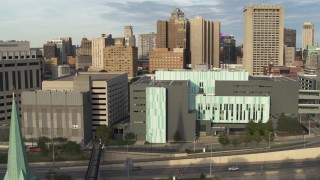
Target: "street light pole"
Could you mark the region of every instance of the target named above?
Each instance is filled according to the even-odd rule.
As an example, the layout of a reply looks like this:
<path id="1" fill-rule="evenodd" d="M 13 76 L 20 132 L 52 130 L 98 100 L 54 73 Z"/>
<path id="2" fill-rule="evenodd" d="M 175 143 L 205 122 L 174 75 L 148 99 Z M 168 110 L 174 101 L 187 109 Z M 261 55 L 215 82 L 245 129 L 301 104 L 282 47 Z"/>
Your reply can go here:
<path id="1" fill-rule="evenodd" d="M 196 158 L 195 149 L 195 145 L 196 135 L 195 133 L 194 140 L 194 155 Z"/>
<path id="2" fill-rule="evenodd" d="M 211 146 L 211 152 L 210 165 L 210 177 L 212 173 L 212 143 Z"/>
<path id="3" fill-rule="evenodd" d="M 273 133 L 269 132 L 269 150 L 271 147 L 271 142 L 270 135 Z"/>

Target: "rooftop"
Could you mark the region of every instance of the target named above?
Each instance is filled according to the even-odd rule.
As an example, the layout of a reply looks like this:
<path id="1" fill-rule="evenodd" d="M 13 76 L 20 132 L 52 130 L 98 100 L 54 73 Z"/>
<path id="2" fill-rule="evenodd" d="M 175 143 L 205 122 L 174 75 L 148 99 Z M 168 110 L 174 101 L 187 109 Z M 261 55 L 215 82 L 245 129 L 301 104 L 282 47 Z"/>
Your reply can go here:
<path id="1" fill-rule="evenodd" d="M 133 85 L 137 85 L 154 86 L 163 86 L 180 85 L 188 85 L 188 80 L 152 80 L 150 79 L 152 78 L 144 76 L 146 77 L 143 77 L 137 81 L 133 83 Z"/>
<path id="2" fill-rule="evenodd" d="M 117 77 L 126 73 L 119 74 L 115 74 L 99 73 L 89 73 L 85 72 L 87 73 L 81 73 L 77 75 L 72 75 L 66 76 L 52 80 L 53 81 L 73 81 L 75 76 L 91 76 L 91 80 L 96 81 L 107 81 Z"/>
<path id="3" fill-rule="evenodd" d="M 279 76 L 249 76 L 249 80 L 252 81 L 252 80 L 255 81 L 253 80 L 268 81 L 296 81 L 296 80 L 288 78 L 289 77 Z"/>

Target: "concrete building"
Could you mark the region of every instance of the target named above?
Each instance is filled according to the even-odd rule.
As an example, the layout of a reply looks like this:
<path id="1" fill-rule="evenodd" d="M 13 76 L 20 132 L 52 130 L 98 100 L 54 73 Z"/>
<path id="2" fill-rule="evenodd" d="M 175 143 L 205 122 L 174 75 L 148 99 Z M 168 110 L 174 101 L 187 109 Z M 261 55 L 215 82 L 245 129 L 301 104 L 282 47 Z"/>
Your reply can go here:
<path id="1" fill-rule="evenodd" d="M 43 45 L 43 56 L 45 59 L 49 59 L 57 57 L 57 48 L 56 44 L 52 43 L 53 42 L 49 42 Z"/>
<path id="2" fill-rule="evenodd" d="M 216 21 L 216 22 L 203 19 L 201 16 L 196 16 L 196 17 L 190 20 L 190 46 L 191 62 L 191 66 L 193 70 L 197 64 L 207 64 L 209 68 L 218 67 L 219 67 L 219 58 L 216 60 L 214 55 L 218 54 L 218 58 L 219 56 L 220 50 L 219 45 L 219 41 L 220 29 L 220 22 Z"/>
<path id="3" fill-rule="evenodd" d="M 311 22 L 306 22 L 303 24 L 302 41 L 302 50 L 306 49 L 308 45 L 314 46 L 314 24 Z"/>
<path id="4" fill-rule="evenodd" d="M 92 54 L 92 40 L 90 40 L 86 38 L 82 38 L 81 42 L 81 46 L 79 50 L 78 51 L 77 56 L 91 56 Z"/>
<path id="5" fill-rule="evenodd" d="M 75 56 L 75 52 L 74 48 L 72 44 L 72 38 L 70 37 L 64 37 L 59 39 L 64 40 L 65 44 L 65 46 L 66 56 Z"/>
<path id="6" fill-rule="evenodd" d="M 157 30 L 156 47 L 159 48 L 168 48 L 168 22 L 165 20 L 158 20 L 157 23 Z"/>
<path id="7" fill-rule="evenodd" d="M 189 44 L 189 24 L 188 20 L 180 9 L 176 8 L 171 14 L 171 16 L 168 22 L 168 48 L 172 49 L 175 48 L 185 48 L 188 52 L 190 47 Z"/>
<path id="8" fill-rule="evenodd" d="M 244 7 L 244 29 L 243 60 L 242 62 L 244 67 L 249 73 L 251 75 L 263 75 L 264 67 L 268 65 L 269 61 L 273 60 L 275 66 L 283 66 L 284 32 L 284 6 L 264 5 L 257 5 L 255 6 L 248 6 Z"/>
<path id="9" fill-rule="evenodd" d="M 91 141 L 92 137 L 91 105 L 90 95 L 90 91 L 58 91 L 24 91 L 21 98 L 22 102 L 21 106 L 22 110 L 22 131 L 25 138 L 37 138 L 43 136 L 51 138 L 60 137 L 65 137 L 72 141 L 75 141 L 86 144 Z"/>
<path id="10" fill-rule="evenodd" d="M 51 71 L 52 75 L 51 77 L 52 79 L 56 79 L 62 77 L 70 75 L 70 65 L 66 64 L 62 64 L 64 65 L 51 65 Z"/>
<path id="11" fill-rule="evenodd" d="M 92 65 L 91 69 L 95 71 L 98 71 L 103 69 L 105 65 L 104 62 L 104 48 L 106 48 L 108 46 L 114 45 L 114 39 L 113 39 L 111 34 L 108 35 L 102 34 L 103 35 L 99 38 L 93 38 L 92 43 Z"/>
<path id="12" fill-rule="evenodd" d="M 168 141 L 174 141 L 174 135 L 177 131 L 180 135 L 182 141 L 190 141 L 194 138 L 195 126 L 195 112 L 188 111 L 188 81 L 152 81 L 150 78 L 144 77 L 130 85 L 130 130 L 135 133 L 137 140 L 142 141 L 147 141 L 151 143 L 164 143 Z"/>
<path id="13" fill-rule="evenodd" d="M 289 46 L 287 47 L 292 47 L 296 48 L 296 30 L 294 29 L 286 29 L 285 27 L 284 32 L 284 45 Z"/>
<path id="14" fill-rule="evenodd" d="M 303 55 L 304 55 L 305 67 L 309 69 L 320 69 L 320 48 L 315 46 L 309 45 L 306 46 L 308 47 L 304 50 Z"/>
<path id="15" fill-rule="evenodd" d="M 70 91 L 91 91 L 91 101 L 92 105 L 91 109 L 92 115 L 92 128 L 94 131 L 97 126 L 106 125 L 111 126 L 116 123 L 128 119 L 128 78 L 127 74 L 114 74 L 99 72 L 84 72 L 73 76 L 68 76 L 54 80 L 42 82 L 42 90 L 54 90 L 61 91 L 59 90 Z"/>
<path id="16" fill-rule="evenodd" d="M 290 115 L 297 116 L 298 110 L 298 96 L 299 92 L 298 83 L 296 80 L 290 79 L 286 77 L 275 77 L 264 76 L 260 77 L 250 77 L 248 81 L 219 81 L 221 80 L 216 81 L 216 90 L 215 96 L 238 96 L 242 97 L 253 96 L 260 96 L 264 97 L 266 96 L 270 97 L 270 115 L 273 117 L 278 117 L 281 113 L 285 113 L 286 115 Z"/>
<path id="17" fill-rule="evenodd" d="M 92 56 L 76 56 L 75 61 L 75 66 L 76 70 L 82 70 L 87 71 L 92 64 Z"/>
<path id="18" fill-rule="evenodd" d="M 295 47 L 289 47 L 286 45 L 285 44 L 284 51 L 284 65 L 287 66 L 293 66 L 295 63 L 295 56 L 296 52 Z"/>
<path id="19" fill-rule="evenodd" d="M 299 89 L 304 90 L 320 90 L 320 89 L 317 89 L 317 71 L 313 69 L 305 69 L 304 72 L 301 72 L 297 74 L 297 79 L 299 83 Z"/>
<path id="20" fill-rule="evenodd" d="M 35 90 L 41 88 L 42 74 L 41 70 L 42 68 L 42 56 L 39 51 L 33 50 L 27 51 L 0 51 L 0 121 L 9 121 L 11 116 L 12 94 L 12 89 L 15 89 L 17 103 L 20 105 L 20 98 L 22 91 L 29 90 Z"/>
<path id="21" fill-rule="evenodd" d="M 139 34 L 138 37 L 138 59 L 140 60 L 144 60 L 149 59 L 149 55 L 154 49 L 155 51 L 156 45 L 156 40 L 157 34 L 153 32 L 152 32 L 148 34 Z"/>
<path id="22" fill-rule="evenodd" d="M 115 45 L 116 46 L 110 46 L 106 47 L 103 51 L 103 57 L 104 65 L 103 69 L 109 72 L 115 72 L 120 73 L 118 72 L 123 72 L 127 73 L 129 77 L 133 77 L 137 76 L 138 66 L 138 51 L 137 47 L 127 46 L 124 43 L 124 38 L 116 38 Z"/>
<path id="23" fill-rule="evenodd" d="M 261 121 L 265 123 L 271 118 L 277 118 L 281 113 L 296 116 L 298 111 L 298 85 L 297 81 L 282 77 L 249 77 L 247 72 L 238 70 L 217 69 L 214 71 L 156 71 L 154 80 L 144 77 L 134 83 L 130 87 L 130 117 L 131 119 L 130 130 L 134 132 L 138 140 L 144 140 L 153 143 L 163 143 L 174 140 L 173 136 L 177 132 L 181 136 L 183 141 L 194 141 L 194 134 L 200 136 L 217 135 L 219 131 L 233 131 L 240 128 L 244 128 L 246 123 L 250 120 L 257 122 Z"/>
<path id="24" fill-rule="evenodd" d="M 171 51 L 167 48 L 156 48 L 155 50 L 150 53 L 149 66 L 149 71 L 150 73 L 154 73 L 156 70 L 165 68 L 166 69 L 184 69 L 185 67 L 185 62 L 186 54 L 184 49 L 182 48 L 174 48 L 173 51 Z"/>
<path id="25" fill-rule="evenodd" d="M 124 31 L 125 45 L 131 47 L 136 47 L 136 41 L 134 33 L 133 35 L 133 30 L 132 26 L 125 26 Z"/>
<path id="26" fill-rule="evenodd" d="M 221 64 L 237 64 L 236 55 L 236 40 L 235 40 L 233 35 L 226 35 L 220 34 L 220 66 L 221 68 Z"/>
<path id="27" fill-rule="evenodd" d="M 9 41 L 4 41 L 0 40 L 0 49 L 1 53 L 3 51 L 7 52 L 14 51 L 29 51 L 30 49 L 30 42 L 28 41 L 17 41 L 13 40 Z"/>
<path id="28" fill-rule="evenodd" d="M 67 62 L 67 44 L 65 40 L 66 39 L 60 38 L 56 38 L 58 39 L 53 39 L 47 42 L 50 43 L 56 44 L 57 50 L 57 57 L 61 60 L 61 64 L 66 64 Z"/>

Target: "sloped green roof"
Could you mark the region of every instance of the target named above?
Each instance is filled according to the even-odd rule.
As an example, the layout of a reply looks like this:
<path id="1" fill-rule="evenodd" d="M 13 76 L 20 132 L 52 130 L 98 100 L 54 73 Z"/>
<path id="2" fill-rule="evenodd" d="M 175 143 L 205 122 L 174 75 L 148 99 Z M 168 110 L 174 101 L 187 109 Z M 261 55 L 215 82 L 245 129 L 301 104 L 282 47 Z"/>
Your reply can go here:
<path id="1" fill-rule="evenodd" d="M 36 180 L 37 178 L 32 172 L 28 164 L 28 158 L 26 154 L 26 151 L 23 138 L 22 137 L 19 121 L 18 116 L 18 111 L 16 105 L 15 99 L 14 98 L 14 94 L 13 94 L 11 118 L 10 130 L 9 149 L 8 154 L 8 158 L 7 171 L 4 180 L 18 180 L 22 179 L 27 180 Z"/>

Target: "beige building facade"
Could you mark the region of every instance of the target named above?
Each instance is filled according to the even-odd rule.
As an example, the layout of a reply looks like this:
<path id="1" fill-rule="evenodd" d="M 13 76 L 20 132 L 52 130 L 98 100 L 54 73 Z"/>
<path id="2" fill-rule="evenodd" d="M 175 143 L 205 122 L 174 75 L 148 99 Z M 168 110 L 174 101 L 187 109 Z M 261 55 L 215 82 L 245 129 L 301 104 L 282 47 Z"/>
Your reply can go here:
<path id="1" fill-rule="evenodd" d="M 291 47 L 285 46 L 284 52 L 285 56 L 284 62 L 285 66 L 294 66 L 295 62 L 294 64 L 295 58 L 295 47 Z"/>
<path id="2" fill-rule="evenodd" d="M 255 6 L 247 6 L 243 8 L 244 16 L 244 29 L 243 58 L 242 62 L 244 68 L 248 71 L 250 75 L 263 75 L 264 67 L 268 65 L 269 61 L 273 61 L 274 65 L 279 66 L 283 66 L 284 36 L 284 6 L 266 5 L 257 5 Z"/>
<path id="3" fill-rule="evenodd" d="M 111 34 L 109 35 L 101 34 L 103 35 L 99 38 L 93 38 L 92 43 L 92 65 L 91 69 L 94 71 L 104 70 L 103 69 L 105 65 L 104 62 L 104 56 L 103 58 L 104 52 L 104 48 L 108 47 L 106 46 L 114 45 L 114 39 L 113 39 Z"/>
<path id="4" fill-rule="evenodd" d="M 303 25 L 302 43 L 302 49 L 307 49 L 307 45 L 312 45 L 313 47 L 314 43 L 314 24 L 311 22 L 305 22 Z"/>
<path id="5" fill-rule="evenodd" d="M 138 66 L 138 51 L 137 47 L 127 46 L 124 45 L 124 38 L 116 38 L 115 42 L 115 46 L 109 46 L 105 48 L 103 52 L 105 54 L 103 55 L 104 61 L 104 67 L 103 69 L 109 72 L 118 72 L 116 73 L 122 72 L 127 73 L 129 77 L 133 77 L 137 76 Z"/>
<path id="6" fill-rule="evenodd" d="M 42 81 L 42 90 L 72 91 L 91 91 L 91 102 L 92 106 L 91 110 L 92 114 L 92 129 L 94 129 L 98 126 L 104 125 L 111 126 L 116 123 L 125 119 L 128 118 L 128 76 L 124 73 L 114 74 L 98 72 L 90 72 L 86 73 L 81 73 L 74 76 L 69 76 L 57 79 L 53 81 Z"/>
<path id="7" fill-rule="evenodd" d="M 196 16 L 196 17 L 190 20 L 190 44 L 191 62 L 191 66 L 193 70 L 195 68 L 197 64 L 206 64 L 209 68 L 218 67 L 219 67 L 219 59 L 220 51 L 219 53 L 220 47 L 219 49 L 220 43 L 219 44 L 220 34 L 220 24 L 217 20 L 216 22 L 210 21 L 204 19 L 200 16 Z"/>
<path id="8" fill-rule="evenodd" d="M 184 49 L 182 48 L 174 48 L 173 51 L 171 51 L 167 48 L 156 48 L 155 50 L 150 53 L 149 66 L 149 71 L 150 73 L 154 73 L 157 69 L 164 69 L 162 68 L 171 69 L 184 69 L 185 67 L 185 58 L 186 58 Z"/>

